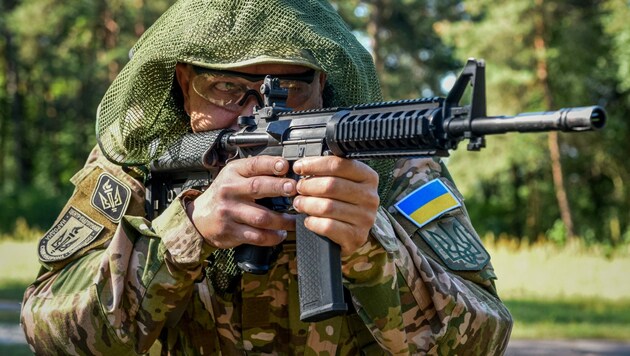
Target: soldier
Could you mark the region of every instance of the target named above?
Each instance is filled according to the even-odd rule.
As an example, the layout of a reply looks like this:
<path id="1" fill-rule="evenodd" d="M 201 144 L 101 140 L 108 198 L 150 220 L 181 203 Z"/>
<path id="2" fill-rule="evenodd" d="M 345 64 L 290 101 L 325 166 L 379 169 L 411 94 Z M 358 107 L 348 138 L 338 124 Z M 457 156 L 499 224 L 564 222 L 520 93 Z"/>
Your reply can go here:
<path id="1" fill-rule="evenodd" d="M 25 293 L 21 322 L 32 350 L 39 354 L 101 354 L 162 352 L 176 354 L 441 354 L 502 354 L 507 345 L 512 324 L 510 314 L 497 296 L 490 260 L 469 220 L 462 199 L 441 161 L 433 158 L 404 159 L 384 168 L 330 156 L 297 160 L 292 169 L 309 178 L 296 181 L 285 177 L 290 165 L 280 157 L 241 158 L 228 163 L 205 191 L 185 189 L 161 215 L 149 222 L 144 215 L 144 183 L 147 161 L 185 133 L 235 127 L 238 115 L 251 115 L 253 107 L 262 103 L 257 90 L 266 74 L 277 76 L 289 91 L 287 106 L 297 110 L 380 101 L 380 91 L 371 59 L 329 4 L 318 1 L 274 0 L 227 1 L 219 0 L 179 0 L 142 37 L 133 49 L 131 59 L 110 87 L 97 110 L 98 143 L 83 168 L 71 179 L 77 188 L 52 228 L 41 239 L 38 251 L 43 270 Z M 254 200 L 276 196 L 294 197 L 295 210 L 308 214 L 305 227 L 341 245 L 344 286 L 352 302 L 347 314 L 308 324 L 299 320 L 295 250 L 295 217 L 259 206 Z M 282 247 L 268 274 L 230 273 L 235 268 L 225 251 L 242 244 Z"/>

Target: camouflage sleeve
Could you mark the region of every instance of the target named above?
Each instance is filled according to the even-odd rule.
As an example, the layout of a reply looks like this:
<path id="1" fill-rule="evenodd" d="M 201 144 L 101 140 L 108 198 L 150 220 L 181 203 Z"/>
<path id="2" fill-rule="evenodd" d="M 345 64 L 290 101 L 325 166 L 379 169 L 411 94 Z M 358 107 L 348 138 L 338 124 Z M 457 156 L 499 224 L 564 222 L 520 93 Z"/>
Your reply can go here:
<path id="1" fill-rule="evenodd" d="M 28 342 L 36 354 L 81 354 L 90 355 L 147 352 L 164 326 L 176 322 L 190 298 L 195 280 L 201 275 L 201 261 L 210 254 L 212 249 L 205 243 L 186 215 L 184 200 L 199 193 L 192 191 L 185 192 L 159 217 L 151 223 L 142 217 L 126 215 L 117 223 L 105 228 L 98 221 L 98 216 L 83 200 L 95 194 L 81 195 L 82 185 L 88 184 L 96 193 L 101 185 L 89 183 L 90 178 L 77 181 L 77 187 L 64 212 L 72 208 L 77 214 L 77 221 L 61 216 L 40 243 L 40 258 L 45 267 L 36 281 L 26 290 L 22 310 L 22 325 Z M 68 236 L 68 226 L 74 225 L 74 240 L 86 239 L 87 234 L 81 235 L 82 231 L 88 231 L 86 219 L 92 220 L 97 235 L 91 243 L 72 245 Z M 122 171 L 116 171 L 105 165 L 97 164 L 97 168 L 89 168 L 101 175 L 104 171 L 124 184 Z M 72 252 L 60 259 L 56 249 L 63 238 L 69 241 L 65 251 Z M 133 201 L 127 211 L 133 210 Z"/>
<path id="2" fill-rule="evenodd" d="M 488 257 L 462 206 L 441 215 L 420 228 L 394 210 L 381 209 L 367 244 L 350 256 L 344 257 L 343 270 L 346 285 L 351 292 L 357 312 L 383 350 L 393 354 L 502 354 L 507 346 L 512 324 L 511 316 L 496 294 L 494 287 L 494 274 Z M 458 199 L 462 199 L 456 191 L 443 165 L 431 158 L 402 161 L 395 172 L 395 197 L 389 206 L 427 182 L 438 179 L 448 185 Z"/>

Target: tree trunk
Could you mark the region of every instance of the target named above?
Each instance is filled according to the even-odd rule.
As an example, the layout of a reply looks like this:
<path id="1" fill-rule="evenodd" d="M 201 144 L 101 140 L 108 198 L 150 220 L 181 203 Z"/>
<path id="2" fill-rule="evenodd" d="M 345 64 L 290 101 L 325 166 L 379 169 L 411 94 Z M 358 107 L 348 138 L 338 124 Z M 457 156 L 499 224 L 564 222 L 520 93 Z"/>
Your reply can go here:
<path id="1" fill-rule="evenodd" d="M 565 189 L 558 134 L 557 132 L 550 132 L 548 135 L 548 144 L 550 155 L 553 179 L 557 201 L 561 217 L 569 239 L 573 239 L 575 235 L 571 209 Z M 543 4 L 544 0 L 536 0 L 537 15 L 535 25 L 535 34 L 534 45 L 537 57 L 537 79 L 543 90 L 545 109 L 550 110 L 555 106 L 551 92 L 548 76 L 548 67 L 546 57 L 545 24 Z"/>

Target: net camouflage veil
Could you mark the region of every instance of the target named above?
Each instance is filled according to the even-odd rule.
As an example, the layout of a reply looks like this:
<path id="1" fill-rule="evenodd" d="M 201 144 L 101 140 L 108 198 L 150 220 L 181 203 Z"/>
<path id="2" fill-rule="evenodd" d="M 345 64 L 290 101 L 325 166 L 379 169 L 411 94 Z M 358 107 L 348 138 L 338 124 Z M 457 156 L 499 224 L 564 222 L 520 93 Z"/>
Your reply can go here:
<path id="1" fill-rule="evenodd" d="M 130 52 L 130 60 L 108 89 L 97 111 L 96 129 L 98 144 L 107 158 L 113 162 L 125 166 L 146 165 L 186 133 L 191 131 L 189 120 L 183 108 L 181 91 L 175 79 L 175 67 L 178 61 L 212 69 L 234 69 L 251 64 L 272 63 L 299 64 L 327 73 L 327 84 L 324 91 L 324 107 L 345 106 L 381 100 L 381 92 L 371 56 L 357 40 L 331 5 L 322 0 L 180 0 L 165 12 L 144 34 Z M 381 196 L 389 190 L 393 163 L 390 159 L 368 162 L 382 176 L 379 188 Z"/>

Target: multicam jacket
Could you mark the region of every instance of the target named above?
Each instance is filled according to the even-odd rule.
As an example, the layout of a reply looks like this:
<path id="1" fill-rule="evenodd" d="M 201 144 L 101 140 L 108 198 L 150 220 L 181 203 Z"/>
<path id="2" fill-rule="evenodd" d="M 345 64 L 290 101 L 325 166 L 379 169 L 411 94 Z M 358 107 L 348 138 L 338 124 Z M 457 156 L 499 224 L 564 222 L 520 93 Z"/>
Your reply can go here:
<path id="1" fill-rule="evenodd" d="M 144 220 L 144 188 L 141 182 L 109 162 L 95 148 L 84 168 L 71 179 L 77 188 L 57 221 L 40 241 L 39 254 L 43 267 L 37 279 L 25 292 L 21 321 L 28 343 L 36 354 L 120 355 L 137 353 L 200 354 L 303 354 L 374 355 L 378 354 L 495 355 L 503 353 L 507 345 L 512 325 L 510 314 L 496 295 L 493 271 L 489 259 L 462 206 L 442 215 L 420 228 L 390 206 L 428 181 L 439 179 L 461 201 L 443 166 L 433 159 L 402 160 L 397 164 L 392 198 L 382 200 L 386 208 L 380 210 L 368 242 L 353 255 L 343 258 L 344 283 L 353 306 L 346 315 L 315 323 L 299 321 L 295 244 L 288 239 L 271 271 L 264 275 L 244 274 L 234 293 L 216 293 L 205 272 L 214 248 L 205 243 L 187 217 L 184 208 L 185 202 L 200 193 L 187 190 L 161 215 L 152 221 Z"/>

